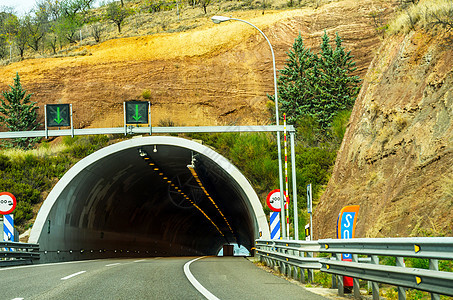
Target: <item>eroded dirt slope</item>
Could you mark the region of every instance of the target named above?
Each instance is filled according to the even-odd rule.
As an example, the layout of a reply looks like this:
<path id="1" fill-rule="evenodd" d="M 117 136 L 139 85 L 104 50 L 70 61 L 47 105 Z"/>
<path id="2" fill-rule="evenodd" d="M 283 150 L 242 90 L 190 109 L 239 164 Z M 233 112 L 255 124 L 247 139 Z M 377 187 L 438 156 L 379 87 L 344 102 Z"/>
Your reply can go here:
<path id="1" fill-rule="evenodd" d="M 73 57 L 53 58 L 27 60 L 0 68 L 0 90 L 4 90 L 11 83 L 16 72 L 20 74 L 23 86 L 35 95 L 31 98 L 41 106 L 39 114 L 43 114 L 42 104 L 53 103 L 73 103 L 75 128 L 123 126 L 122 101 L 141 98 L 142 90 L 151 90 L 153 125 L 170 120 L 179 125 L 265 124 L 273 119 L 266 107 L 267 93 L 273 93 L 272 65 L 269 47 L 263 37 L 250 26 L 240 22 L 231 22 L 215 25 L 206 17 L 203 26 L 186 32 L 109 40 L 96 46 L 86 46 L 77 50 Z M 307 46 L 318 46 L 324 29 L 332 36 L 337 32 L 344 38 L 344 44 L 352 53 L 357 61 L 358 73 L 363 77 L 375 51 L 381 42 L 374 29 L 369 12 L 391 6 L 389 1 L 357 1 L 347 0 L 328 4 L 316 10 L 308 9 L 270 12 L 252 11 L 238 13 L 238 17 L 248 20 L 264 30 L 275 49 L 278 69 L 283 68 L 288 50 L 299 32 L 305 38 Z"/>
<path id="2" fill-rule="evenodd" d="M 446 35 L 440 34 L 433 37 L 422 32 L 413 32 L 408 35 L 393 37 L 384 42 L 368 71 L 363 87 L 354 107 L 351 119 L 336 162 L 333 174 L 314 216 L 315 238 L 335 238 L 335 228 L 338 214 L 343 205 L 360 204 L 360 209 L 356 232 L 356 237 L 393 237 L 398 236 L 453 235 L 453 48 L 446 41 Z"/>

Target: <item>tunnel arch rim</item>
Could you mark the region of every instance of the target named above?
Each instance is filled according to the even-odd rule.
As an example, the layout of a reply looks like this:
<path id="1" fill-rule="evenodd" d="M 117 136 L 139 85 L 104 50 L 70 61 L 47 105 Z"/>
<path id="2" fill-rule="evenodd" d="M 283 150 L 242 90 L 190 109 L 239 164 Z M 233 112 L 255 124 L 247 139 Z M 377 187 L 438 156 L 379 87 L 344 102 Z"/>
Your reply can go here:
<path id="1" fill-rule="evenodd" d="M 210 148 L 197 142 L 183 138 L 166 136 L 150 136 L 130 139 L 113 144 L 99 150 L 82 159 L 67 171 L 51 191 L 42 204 L 32 228 L 29 239 L 29 243 L 38 243 L 42 233 L 44 232 L 46 221 L 54 206 L 65 189 L 81 172 L 103 158 L 116 153 L 132 148 L 153 145 L 163 145 L 180 147 L 200 153 L 209 158 L 221 168 L 227 170 L 236 183 L 242 188 L 250 205 L 257 224 L 259 233 L 261 238 L 270 238 L 269 226 L 258 196 L 248 180 L 235 166 L 222 155 Z"/>

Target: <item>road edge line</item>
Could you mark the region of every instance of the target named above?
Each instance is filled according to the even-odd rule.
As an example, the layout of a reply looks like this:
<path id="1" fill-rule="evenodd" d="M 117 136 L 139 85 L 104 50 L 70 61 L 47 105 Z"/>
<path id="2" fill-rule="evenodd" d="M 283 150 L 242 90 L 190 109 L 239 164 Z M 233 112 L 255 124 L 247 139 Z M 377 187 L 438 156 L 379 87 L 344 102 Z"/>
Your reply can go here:
<path id="1" fill-rule="evenodd" d="M 184 271 L 185 275 L 191 284 L 206 298 L 210 300 L 219 300 L 219 298 L 218 298 L 210 292 L 198 282 L 191 272 L 190 269 L 190 264 L 198 260 L 206 257 L 205 255 L 204 257 L 200 257 L 192 260 L 188 262 L 184 265 Z"/>

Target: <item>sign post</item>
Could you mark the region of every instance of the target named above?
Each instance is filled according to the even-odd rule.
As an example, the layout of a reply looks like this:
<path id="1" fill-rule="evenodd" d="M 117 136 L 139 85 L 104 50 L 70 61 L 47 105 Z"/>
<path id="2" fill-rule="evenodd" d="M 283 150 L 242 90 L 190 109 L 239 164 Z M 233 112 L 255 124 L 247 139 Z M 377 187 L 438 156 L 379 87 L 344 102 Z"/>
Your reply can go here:
<path id="1" fill-rule="evenodd" d="M 273 212 L 271 212 L 270 217 L 270 225 L 271 239 L 280 239 L 280 230 L 281 224 L 280 220 L 281 204 L 281 196 L 280 191 L 279 189 L 275 189 L 268 194 L 266 201 L 268 206 Z M 287 201 L 284 206 L 287 207 Z"/>
<path id="2" fill-rule="evenodd" d="M 354 238 L 355 234 L 355 227 L 359 210 L 360 205 L 354 205 L 352 206 L 347 206 L 342 208 L 339 214 L 337 222 L 337 239 L 347 239 Z M 344 287 L 353 288 L 353 278 L 344 276 Z M 352 256 L 349 252 L 348 254 L 342 253 L 342 260 L 347 261 L 352 261 Z"/>
<path id="3" fill-rule="evenodd" d="M 306 224 L 305 227 L 305 234 L 306 238 L 305 239 L 306 241 L 310 241 L 311 240 L 310 225 L 311 224 Z"/>
<path id="4" fill-rule="evenodd" d="M 147 101 L 128 101 L 124 103 L 124 118 L 126 133 L 127 135 L 127 124 L 134 124 L 136 125 L 141 124 L 149 124 L 150 130 L 151 135 L 151 114 L 150 116 L 151 108 L 150 110 L 151 103 Z"/>
<path id="5" fill-rule="evenodd" d="M 313 239 L 312 232 L 312 211 L 312 185 L 311 183 L 307 185 L 307 212 L 309 213 L 310 217 L 310 226 L 309 224 L 310 233 L 308 241 L 312 240 Z"/>
<path id="6" fill-rule="evenodd" d="M 48 127 L 71 127 L 71 136 L 74 137 L 74 129 L 72 119 L 72 104 L 48 104 L 44 106 L 45 112 L 45 129 L 46 139 L 48 136 Z"/>
<path id="7" fill-rule="evenodd" d="M 279 239 L 281 238 L 280 231 L 280 213 L 278 212 L 271 212 L 270 215 L 270 235 L 271 239 Z"/>

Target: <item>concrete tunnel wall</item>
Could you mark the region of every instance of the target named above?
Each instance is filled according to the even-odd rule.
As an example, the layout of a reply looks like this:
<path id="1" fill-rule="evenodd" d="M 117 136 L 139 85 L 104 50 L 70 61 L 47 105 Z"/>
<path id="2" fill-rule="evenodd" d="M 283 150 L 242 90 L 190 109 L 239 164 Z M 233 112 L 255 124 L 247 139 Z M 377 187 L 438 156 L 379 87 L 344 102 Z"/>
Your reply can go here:
<path id="1" fill-rule="evenodd" d="M 269 227 L 259 199 L 249 182 L 234 165 L 221 155 L 197 142 L 175 137 L 150 136 L 130 139 L 101 149 L 78 162 L 59 181 L 43 203 L 32 229 L 29 243 L 40 243 L 41 262 L 59 261 L 103 257 L 136 255 L 140 256 L 215 255 L 224 243 L 237 243 L 250 249 L 261 232 L 263 238 L 269 238 Z M 198 183 L 187 167 L 192 161 L 203 188 Z M 175 183 L 193 202 L 188 201 L 170 185 Z M 203 190 L 204 188 L 216 205 L 214 205 Z M 199 207 L 209 218 L 205 217 L 195 206 Z"/>

